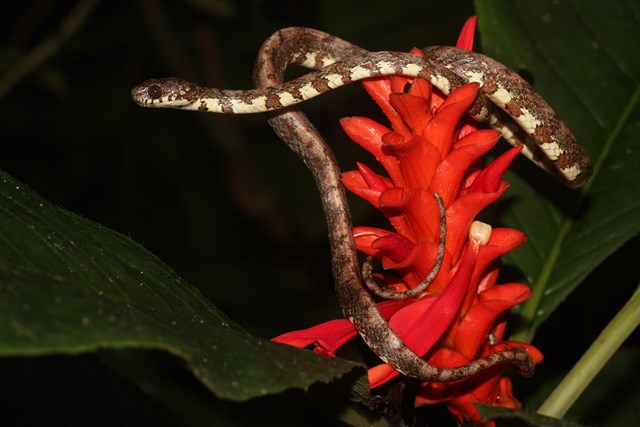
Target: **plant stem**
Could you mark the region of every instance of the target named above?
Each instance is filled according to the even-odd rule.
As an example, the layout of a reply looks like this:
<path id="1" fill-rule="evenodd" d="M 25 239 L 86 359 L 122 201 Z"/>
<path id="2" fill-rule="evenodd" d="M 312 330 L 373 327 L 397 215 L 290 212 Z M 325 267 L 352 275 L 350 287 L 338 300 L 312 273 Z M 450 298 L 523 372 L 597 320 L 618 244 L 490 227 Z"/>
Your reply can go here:
<path id="1" fill-rule="evenodd" d="M 632 297 L 610 322 L 570 371 L 540 407 L 537 413 L 556 418 L 562 418 L 568 410 L 624 341 L 640 324 L 640 287 L 638 287 Z"/>
<path id="2" fill-rule="evenodd" d="M 562 226 L 559 231 L 552 247 L 546 258 L 545 262 L 539 276 L 536 280 L 533 286 L 534 293 L 523 305 L 516 324 L 515 331 L 511 336 L 510 339 L 523 342 L 530 343 L 533 339 L 535 333 L 534 322 L 538 314 L 539 307 L 548 284 L 549 284 L 549 279 L 555 267 L 566 238 L 570 232 L 574 224 L 573 219 L 567 219 Z M 584 192 L 576 206 L 579 207 L 583 204 L 584 198 Z"/>

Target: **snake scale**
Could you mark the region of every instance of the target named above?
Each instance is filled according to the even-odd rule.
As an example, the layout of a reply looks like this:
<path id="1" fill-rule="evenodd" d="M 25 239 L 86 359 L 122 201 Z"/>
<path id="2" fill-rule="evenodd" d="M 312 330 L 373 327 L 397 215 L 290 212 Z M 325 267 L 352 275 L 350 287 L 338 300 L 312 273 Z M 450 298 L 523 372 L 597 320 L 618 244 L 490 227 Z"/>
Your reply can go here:
<path id="1" fill-rule="evenodd" d="M 338 166 L 329 147 L 304 114 L 291 107 L 305 100 L 350 83 L 375 76 L 396 75 L 425 78 L 446 95 L 468 81 L 481 84 L 481 93 L 468 112 L 475 118 L 499 130 L 510 143 L 525 146 L 523 153 L 559 180 L 573 187 L 579 187 L 590 176 L 591 162 L 585 151 L 547 103 L 518 75 L 496 61 L 477 53 L 450 47 L 424 47 L 425 58 L 398 52 L 369 52 L 344 40 L 314 29 L 294 27 L 280 30 L 267 39 L 260 49 L 254 71 L 254 81 L 258 89 L 244 90 L 225 90 L 203 87 L 178 78 L 150 79 L 132 89 L 132 98 L 139 106 L 237 114 L 269 112 L 269 123 L 290 148 L 300 156 L 312 173 L 319 189 L 328 225 L 336 293 L 344 313 L 370 348 L 384 361 L 405 375 L 425 381 L 451 381 L 467 377 L 497 364 L 508 363 L 516 365 L 523 374 L 530 374 L 534 368 L 527 354 L 517 348 L 496 353 L 456 368 L 439 368 L 428 364 L 408 347 L 391 329 L 362 283 L 352 230 L 352 225 Z M 284 82 L 284 72 L 291 63 L 318 70 L 291 81 Z"/>

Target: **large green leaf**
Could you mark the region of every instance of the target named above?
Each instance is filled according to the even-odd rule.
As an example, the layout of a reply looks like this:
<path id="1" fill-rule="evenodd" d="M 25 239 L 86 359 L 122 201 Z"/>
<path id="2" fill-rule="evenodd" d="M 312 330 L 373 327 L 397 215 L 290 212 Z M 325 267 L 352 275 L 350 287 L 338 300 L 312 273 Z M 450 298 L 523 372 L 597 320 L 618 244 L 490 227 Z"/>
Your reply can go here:
<path id="1" fill-rule="evenodd" d="M 521 312 L 532 331 L 542 323 L 592 270 L 640 230 L 640 188 L 638 184 L 640 155 L 640 56 L 635 53 L 640 49 L 640 4 L 633 0 L 598 1 L 593 2 L 567 1 L 554 2 L 531 0 L 512 2 L 493 0 L 476 0 L 482 46 L 485 53 L 532 77 L 534 86 L 545 97 L 585 146 L 594 161 L 594 175 L 579 193 L 564 189 L 526 164 L 519 169 L 517 176 L 511 175 L 508 205 L 503 218 L 506 223 L 527 233 L 530 242 L 511 256 L 511 260 L 525 272 L 537 295 L 525 304 Z"/>
<path id="2" fill-rule="evenodd" d="M 3 172 L 0 177 L 0 356 L 21 356 L 55 354 L 76 354 L 103 348 L 134 348 L 163 350 L 183 359 L 196 377 L 218 396 L 235 400 L 244 400 L 294 387 L 305 388 L 317 381 L 328 382 L 354 369 L 358 365 L 344 360 L 325 357 L 253 337 L 229 319 L 149 252 L 125 236 L 52 205 Z"/>

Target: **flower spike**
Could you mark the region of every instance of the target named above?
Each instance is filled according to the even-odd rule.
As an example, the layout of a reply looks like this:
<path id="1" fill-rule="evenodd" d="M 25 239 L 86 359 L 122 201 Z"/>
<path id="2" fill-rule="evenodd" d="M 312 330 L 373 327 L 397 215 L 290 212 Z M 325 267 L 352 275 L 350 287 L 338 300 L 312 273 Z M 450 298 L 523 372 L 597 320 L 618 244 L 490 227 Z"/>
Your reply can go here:
<path id="1" fill-rule="evenodd" d="M 381 362 L 368 370 L 370 387 L 375 389 L 401 374 L 420 381 L 414 406 L 442 403 L 462 422 L 472 421 L 491 426 L 491 422 L 482 422 L 475 402 L 511 408 L 519 407 L 504 371 L 512 365 L 523 375 L 531 375 L 543 356 L 534 346 L 504 339 L 506 311 L 526 300 L 532 293 L 527 286 L 515 283 L 497 284 L 496 258 L 523 243 L 527 239 L 520 231 L 504 228 L 493 229 L 475 221 L 478 214 L 502 195 L 508 187 L 502 176 L 517 152 L 515 148 L 484 168 L 480 158 L 494 146 L 501 135 L 495 130 L 479 130 L 465 112 L 477 102 L 478 85 L 471 83 L 460 87 L 447 96 L 440 93 L 425 80 L 402 77 L 383 77 L 365 81 L 364 86 L 389 120 L 388 126 L 363 117 L 342 118 L 341 124 L 347 135 L 375 157 L 385 173 L 359 163 L 356 170 L 342 173 L 342 183 L 347 189 L 368 202 L 386 216 L 393 230 L 362 226 L 351 228 L 345 199 L 335 182 L 337 167 L 328 147 L 300 113 L 288 112 L 269 120 L 297 152 L 303 153 L 306 164 L 323 165 L 311 169 L 326 198 L 339 201 L 326 211 L 330 229 L 337 294 L 346 318 L 329 321 L 304 330 L 286 333 L 273 340 L 330 355 L 358 333 Z M 461 35 L 458 48 L 472 49 L 475 19 L 469 19 Z M 357 250 L 368 256 L 360 269 L 352 250 L 354 242 Z M 379 260 L 387 274 L 372 274 L 374 258 Z M 385 300 L 376 303 L 373 295 Z"/>

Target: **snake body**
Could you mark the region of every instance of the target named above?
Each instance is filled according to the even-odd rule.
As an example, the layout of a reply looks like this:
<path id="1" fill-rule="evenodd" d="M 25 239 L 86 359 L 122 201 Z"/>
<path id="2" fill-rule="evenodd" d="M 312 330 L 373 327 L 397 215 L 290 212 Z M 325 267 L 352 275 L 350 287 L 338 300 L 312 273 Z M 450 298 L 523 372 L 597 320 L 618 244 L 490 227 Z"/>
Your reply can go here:
<path id="1" fill-rule="evenodd" d="M 303 113 L 291 108 L 295 104 L 351 82 L 371 77 L 391 74 L 425 78 L 446 94 L 468 81 L 481 83 L 483 96 L 479 96 L 469 111 L 473 116 L 498 128 L 516 144 L 524 144 L 530 147 L 531 157 L 555 176 L 572 186 L 580 186 L 590 173 L 590 162 L 586 153 L 544 100 L 514 73 L 495 61 L 479 54 L 452 48 L 424 48 L 427 58 L 394 52 L 371 53 L 334 36 L 309 28 L 288 28 L 279 31 L 266 40 L 260 50 L 254 72 L 255 90 L 231 91 L 202 87 L 178 78 L 151 79 L 134 88 L 131 93 L 134 101 L 144 107 L 160 107 L 226 113 L 242 113 L 269 112 L 269 122 L 279 136 L 300 156 L 312 173 L 319 189 L 328 225 L 336 293 L 346 317 L 350 319 L 365 342 L 379 357 L 403 374 L 425 381 L 451 381 L 467 377 L 497 364 L 510 363 L 517 365 L 522 373 L 529 374 L 533 367 L 527 354 L 517 348 L 496 353 L 456 368 L 439 368 L 428 364 L 404 344 L 388 325 L 362 282 L 352 231 L 352 225 L 338 166 L 329 147 Z M 319 70 L 288 82 L 284 81 L 284 71 L 292 63 Z"/>
<path id="2" fill-rule="evenodd" d="M 575 187 L 582 185 L 591 173 L 591 162 L 584 149 L 546 101 L 522 78 L 497 61 L 481 54 L 451 47 L 428 47 L 423 49 L 427 58 L 399 52 L 369 52 L 354 49 L 354 55 L 339 57 L 327 54 L 326 50 L 312 51 L 300 45 L 301 50 L 293 60 L 300 65 L 320 69 L 300 78 L 262 89 L 238 90 L 225 90 L 200 86 L 179 78 L 151 79 L 134 88 L 131 93 L 134 101 L 143 107 L 172 108 L 218 113 L 247 114 L 279 110 L 299 103 L 334 89 L 363 79 L 386 75 L 396 75 L 425 78 L 446 95 L 468 81 L 480 84 L 484 97 L 478 97 L 470 110 L 470 114 L 479 121 L 486 121 L 501 132 L 509 143 L 525 146 L 522 153 L 561 181 Z"/>

